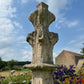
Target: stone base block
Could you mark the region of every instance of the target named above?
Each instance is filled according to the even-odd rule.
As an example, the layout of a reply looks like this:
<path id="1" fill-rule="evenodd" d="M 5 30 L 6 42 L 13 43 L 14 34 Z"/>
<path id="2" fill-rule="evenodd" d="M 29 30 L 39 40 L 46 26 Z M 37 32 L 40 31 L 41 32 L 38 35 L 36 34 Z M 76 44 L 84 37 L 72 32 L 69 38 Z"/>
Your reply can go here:
<path id="1" fill-rule="evenodd" d="M 24 65 L 24 68 L 27 68 L 32 70 L 33 75 L 32 80 L 32 84 L 54 84 L 53 82 L 53 78 L 52 74 L 53 76 L 53 72 L 57 67 L 57 66 L 53 64 L 48 64 L 44 63 L 34 64 L 31 63 L 31 64 Z"/>
<path id="2" fill-rule="evenodd" d="M 33 72 L 32 83 L 33 84 L 53 84 L 53 80 L 52 71 L 45 71 L 37 70 L 35 71 L 31 71 Z"/>

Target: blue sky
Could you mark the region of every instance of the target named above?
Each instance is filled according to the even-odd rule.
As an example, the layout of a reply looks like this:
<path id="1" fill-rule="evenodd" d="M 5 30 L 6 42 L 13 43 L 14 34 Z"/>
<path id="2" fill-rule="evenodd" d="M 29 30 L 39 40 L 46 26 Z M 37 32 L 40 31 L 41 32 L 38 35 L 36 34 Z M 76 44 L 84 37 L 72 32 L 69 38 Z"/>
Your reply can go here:
<path id="1" fill-rule="evenodd" d="M 37 6 L 40 2 L 44 2 L 49 5 L 49 11 L 50 11 L 56 16 L 56 20 L 50 25 L 49 30 L 50 31 L 57 33 L 58 33 L 59 37 L 59 40 L 54 47 L 53 52 L 53 57 L 55 61 L 55 57 L 63 50 L 74 51 L 72 52 L 80 53 L 81 48 L 83 47 L 82 43 L 84 43 L 84 0 L 0 0 L 0 56 L 2 59 L 3 60 L 7 61 L 12 59 L 20 61 L 31 61 L 32 59 L 32 49 L 31 47 L 26 41 L 27 34 L 35 30 L 32 24 L 28 19 L 28 16 L 36 10 L 36 4 Z"/>

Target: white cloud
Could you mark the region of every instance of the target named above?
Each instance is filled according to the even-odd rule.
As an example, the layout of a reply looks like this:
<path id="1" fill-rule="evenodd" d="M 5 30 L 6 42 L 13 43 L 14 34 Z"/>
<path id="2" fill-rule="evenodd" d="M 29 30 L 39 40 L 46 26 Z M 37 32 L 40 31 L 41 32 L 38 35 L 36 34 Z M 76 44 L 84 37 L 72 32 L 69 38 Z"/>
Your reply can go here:
<path id="1" fill-rule="evenodd" d="M 25 40 L 27 38 L 24 36 L 19 36 L 17 40 L 20 41 Z"/>
<path id="2" fill-rule="evenodd" d="M 73 22 L 69 22 L 68 25 L 69 28 L 79 25 L 77 24 L 80 22 L 76 21 L 71 21 Z"/>
<path id="3" fill-rule="evenodd" d="M 84 35 L 80 35 L 79 37 L 80 39 L 84 39 Z"/>
<path id="4" fill-rule="evenodd" d="M 66 47 L 62 49 L 65 50 L 66 50 L 78 53 L 80 53 L 80 50 L 75 48 L 70 47 Z"/>
<path id="5" fill-rule="evenodd" d="M 16 8 L 12 7 L 11 8 L 12 2 L 12 0 L 0 0 L 0 38 L 2 36 L 6 36 L 7 34 L 7 36 L 11 34 L 13 32 L 14 28 L 14 26 L 11 19 L 9 18 L 12 18 L 16 15 L 14 13 L 16 12 Z"/>
<path id="6" fill-rule="evenodd" d="M 66 6 L 68 3 L 68 1 L 66 0 L 48 0 L 47 2 L 49 6 L 49 10 L 54 13 L 57 17 L 57 19 L 60 15 L 58 14 L 62 14 L 60 12 L 61 10 L 66 8 Z M 59 2 L 60 2 L 60 3 L 59 4 Z"/>
<path id="7" fill-rule="evenodd" d="M 16 59 L 16 58 L 18 55 L 17 51 L 14 47 L 17 45 L 13 43 L 16 41 L 18 30 L 17 32 L 17 28 L 16 30 L 15 27 L 22 28 L 22 26 L 17 22 L 11 19 L 17 18 L 16 17 L 16 7 L 14 7 L 12 6 L 13 2 L 13 0 L 0 0 L 0 57 L 2 57 L 2 59 L 7 61 L 8 60 L 12 59 Z"/>
<path id="8" fill-rule="evenodd" d="M 72 40 L 68 43 L 69 45 L 75 43 L 77 41 L 75 40 Z"/>
<path id="9" fill-rule="evenodd" d="M 23 50 L 22 51 L 23 56 L 22 59 L 24 61 L 31 61 L 32 59 L 32 52 L 31 51 Z"/>
<path id="10" fill-rule="evenodd" d="M 41 2 L 46 2 L 48 0 L 35 0 L 40 3 Z"/>
<path id="11" fill-rule="evenodd" d="M 21 36 L 17 37 L 17 38 L 16 42 L 20 44 L 21 43 L 28 43 L 26 41 L 26 37 L 24 36 Z"/>
<path id="12" fill-rule="evenodd" d="M 11 47 L 8 47 L 0 49 L 0 57 L 2 57 L 2 59 L 6 61 L 9 60 L 10 60 L 16 57 L 15 52 L 14 54 L 14 49 L 11 48 Z"/>
<path id="13" fill-rule="evenodd" d="M 53 61 L 55 65 L 55 59 L 57 55 L 54 51 L 53 54 Z"/>
<path id="14" fill-rule="evenodd" d="M 81 28 L 76 31 L 84 31 L 84 28 Z"/>
<path id="15" fill-rule="evenodd" d="M 30 0 L 21 0 L 21 1 L 23 4 L 28 2 Z"/>
<path id="16" fill-rule="evenodd" d="M 29 55 L 26 55 L 22 57 L 22 61 L 31 61 L 32 59 L 33 58 Z"/>
<path id="17" fill-rule="evenodd" d="M 12 7 L 11 8 L 12 0 L 0 0 L 0 17 L 15 17 L 14 13 L 16 12 L 16 8 Z"/>
<path id="18" fill-rule="evenodd" d="M 14 27 L 11 20 L 9 18 L 3 17 L 5 18 L 0 18 L 0 37 L 2 35 L 6 35 L 4 36 L 11 34 L 13 32 L 14 28 Z"/>
<path id="19" fill-rule="evenodd" d="M 17 42 L 20 44 L 20 43 L 24 44 L 28 43 L 26 41 Z"/>
<path id="20" fill-rule="evenodd" d="M 23 28 L 20 23 L 19 23 L 15 21 L 13 22 L 15 26 L 21 29 Z"/>
<path id="21" fill-rule="evenodd" d="M 2 49 L 3 51 L 3 48 L 6 48 L 11 46 L 13 39 L 12 38 L 12 34 L 14 31 L 14 26 L 11 19 L 9 18 L 12 18 L 16 15 L 12 14 L 16 12 L 16 9 L 11 7 L 12 3 L 12 0 L 6 0 L 8 1 L 4 0 L 0 0 L 0 51 Z M 4 54 L 6 52 L 5 50 Z"/>

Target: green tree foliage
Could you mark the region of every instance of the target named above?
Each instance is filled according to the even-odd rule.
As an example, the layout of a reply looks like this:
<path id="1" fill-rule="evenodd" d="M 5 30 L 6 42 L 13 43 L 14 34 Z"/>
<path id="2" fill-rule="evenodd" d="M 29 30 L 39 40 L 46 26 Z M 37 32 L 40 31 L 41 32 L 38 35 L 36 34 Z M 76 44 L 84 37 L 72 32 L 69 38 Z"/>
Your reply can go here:
<path id="1" fill-rule="evenodd" d="M 2 67 L 2 60 L 0 56 L 0 70 Z"/>
<path id="2" fill-rule="evenodd" d="M 81 48 L 80 54 L 81 52 L 84 56 L 84 42 L 83 44 L 83 48 Z"/>
<path id="3" fill-rule="evenodd" d="M 13 60 L 8 61 L 8 64 L 7 64 L 9 68 L 9 69 L 13 69 L 14 66 L 17 65 L 17 61 Z"/>
<path id="4" fill-rule="evenodd" d="M 82 56 L 79 58 L 84 59 L 84 42 L 83 45 L 83 49 L 82 47 L 80 53 L 82 53 Z"/>
<path id="5" fill-rule="evenodd" d="M 82 48 L 80 54 L 81 52 L 84 56 L 84 48 Z"/>
<path id="6" fill-rule="evenodd" d="M 3 69 L 6 65 L 4 61 L 3 62 L 1 56 L 0 59 L 0 69 Z"/>

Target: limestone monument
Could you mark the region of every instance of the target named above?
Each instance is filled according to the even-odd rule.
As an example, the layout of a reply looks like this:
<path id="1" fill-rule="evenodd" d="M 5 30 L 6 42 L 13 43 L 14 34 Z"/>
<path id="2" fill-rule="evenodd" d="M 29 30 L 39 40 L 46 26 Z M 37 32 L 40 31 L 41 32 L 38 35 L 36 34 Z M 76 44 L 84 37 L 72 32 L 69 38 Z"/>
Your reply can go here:
<path id="1" fill-rule="evenodd" d="M 53 79 L 52 75 L 53 71 L 56 67 L 57 66 L 53 64 L 53 48 L 55 44 L 58 40 L 58 35 L 57 33 L 49 32 L 49 30 L 48 29 L 50 24 L 55 20 L 55 16 L 49 11 L 48 10 L 48 5 L 42 2 L 41 3 L 37 5 L 37 10 L 29 16 L 29 19 L 32 23 L 35 29 L 35 31 L 32 31 L 34 32 L 28 34 L 27 38 L 27 42 L 29 42 L 29 43 L 32 47 L 33 52 L 32 63 L 24 66 L 26 68 L 28 68 L 32 70 L 33 74 L 32 80 L 32 84 L 53 84 Z"/>

